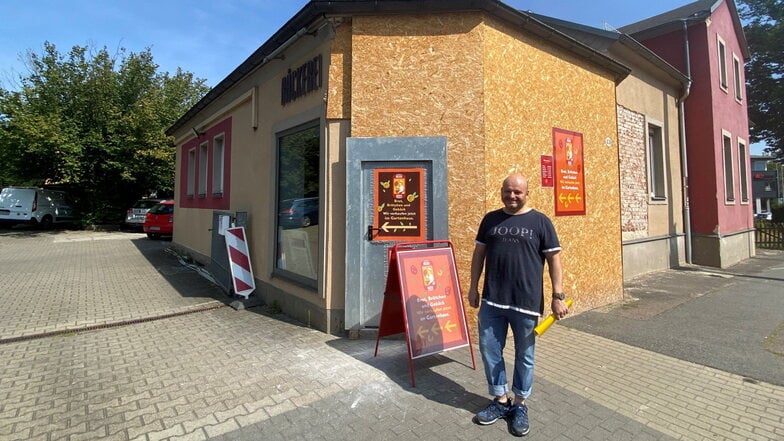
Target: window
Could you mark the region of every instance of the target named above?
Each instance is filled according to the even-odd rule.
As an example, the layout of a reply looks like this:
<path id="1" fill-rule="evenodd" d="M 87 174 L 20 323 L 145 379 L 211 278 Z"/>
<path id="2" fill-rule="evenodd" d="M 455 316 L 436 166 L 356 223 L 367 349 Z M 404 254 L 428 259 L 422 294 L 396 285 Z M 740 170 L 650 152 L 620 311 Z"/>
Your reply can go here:
<path id="1" fill-rule="evenodd" d="M 228 117 L 200 133 L 200 136 L 192 137 L 182 145 L 178 153 L 179 181 L 179 207 L 220 210 L 229 210 L 231 188 L 231 166 L 232 118 Z"/>
<path id="2" fill-rule="evenodd" d="M 734 188 L 734 184 L 731 137 L 725 133 L 723 135 L 723 161 L 724 169 L 725 191 L 725 202 L 735 202 Z"/>
<path id="3" fill-rule="evenodd" d="M 224 163 L 223 165 L 224 157 L 224 135 L 222 134 L 214 138 L 213 144 L 212 165 L 212 192 L 213 196 L 221 196 L 223 192 L 223 175 Z"/>
<path id="4" fill-rule="evenodd" d="M 741 69 L 740 60 L 733 53 L 733 63 L 734 79 L 734 83 L 735 97 L 738 102 L 742 101 L 742 91 L 743 83 L 741 80 Z"/>
<path id="5" fill-rule="evenodd" d="M 738 138 L 738 151 L 739 173 L 741 196 L 741 203 L 749 203 L 747 176 L 747 152 L 746 146 L 744 141 Z"/>
<path id="6" fill-rule="evenodd" d="M 186 195 L 192 198 L 195 194 L 195 183 L 196 169 L 195 171 L 196 163 L 196 153 L 195 149 L 188 149 L 187 178 L 187 190 Z"/>
<path id="7" fill-rule="evenodd" d="M 666 189 L 665 156 L 662 133 L 662 128 L 656 125 L 648 123 L 648 130 L 649 182 L 649 189 L 650 197 L 655 200 L 663 200 L 667 198 Z"/>
<path id="8" fill-rule="evenodd" d="M 199 197 L 205 197 L 207 193 L 207 182 L 208 160 L 208 144 L 206 142 L 200 145 L 198 161 L 199 163 L 199 167 L 198 184 L 199 192 L 198 193 Z"/>
<path id="9" fill-rule="evenodd" d="M 277 156 L 278 160 L 277 175 L 278 216 L 277 223 L 277 259 L 275 268 L 277 273 L 314 288 L 316 287 L 319 250 L 319 227 L 320 143 L 320 130 L 318 121 L 280 133 L 277 140 Z"/>
<path id="10" fill-rule="evenodd" d="M 720 87 L 726 91 L 727 89 L 727 75 L 726 52 L 726 46 L 724 42 L 718 37 L 718 55 Z"/>

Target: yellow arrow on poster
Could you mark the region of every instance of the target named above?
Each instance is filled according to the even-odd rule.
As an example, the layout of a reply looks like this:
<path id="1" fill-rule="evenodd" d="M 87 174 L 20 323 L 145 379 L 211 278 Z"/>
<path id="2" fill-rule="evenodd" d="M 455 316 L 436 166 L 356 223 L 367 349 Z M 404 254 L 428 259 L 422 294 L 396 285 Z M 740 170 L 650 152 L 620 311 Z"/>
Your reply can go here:
<path id="1" fill-rule="evenodd" d="M 416 229 L 419 228 L 415 225 L 391 225 L 390 226 L 388 222 L 386 222 L 379 228 L 383 231 L 388 233 L 391 229 L 395 231 L 400 230 Z"/>
<path id="2" fill-rule="evenodd" d="M 448 320 L 444 327 L 448 332 L 453 332 L 454 330 L 457 326 L 457 324 L 451 322 L 451 319 L 449 322 Z"/>
<path id="3" fill-rule="evenodd" d="M 436 321 L 431 328 L 431 332 L 435 334 L 436 334 L 440 333 L 441 329 L 438 322 Z"/>
<path id="4" fill-rule="evenodd" d="M 417 332 L 417 336 L 421 338 L 423 338 L 428 332 L 429 331 L 423 328 L 425 327 L 420 327 Z"/>
<path id="5" fill-rule="evenodd" d="M 566 202 L 565 197 L 563 193 L 562 192 L 559 196 L 559 199 L 562 204 L 564 204 Z"/>

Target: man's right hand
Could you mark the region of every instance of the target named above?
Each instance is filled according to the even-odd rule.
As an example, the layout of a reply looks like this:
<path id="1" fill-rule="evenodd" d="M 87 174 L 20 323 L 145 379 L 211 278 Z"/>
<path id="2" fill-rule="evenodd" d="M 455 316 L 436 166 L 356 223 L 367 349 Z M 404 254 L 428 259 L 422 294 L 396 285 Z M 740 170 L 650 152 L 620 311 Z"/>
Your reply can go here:
<path id="1" fill-rule="evenodd" d="M 468 293 L 468 297 L 469 305 L 474 308 L 477 308 L 479 305 L 479 295 L 478 290 L 474 288 L 475 289 L 470 289 Z"/>

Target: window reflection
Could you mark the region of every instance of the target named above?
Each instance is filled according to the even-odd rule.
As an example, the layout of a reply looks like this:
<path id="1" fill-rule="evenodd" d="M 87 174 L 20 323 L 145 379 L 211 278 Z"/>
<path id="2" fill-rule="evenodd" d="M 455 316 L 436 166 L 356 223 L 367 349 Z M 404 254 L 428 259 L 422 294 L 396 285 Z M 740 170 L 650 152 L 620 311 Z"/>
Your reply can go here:
<path id="1" fill-rule="evenodd" d="M 278 137 L 278 176 L 277 188 L 278 200 L 277 257 L 276 268 L 310 279 L 316 279 L 318 263 L 319 182 L 320 146 L 319 127 L 316 123 L 308 126 L 298 128 L 282 134 Z"/>

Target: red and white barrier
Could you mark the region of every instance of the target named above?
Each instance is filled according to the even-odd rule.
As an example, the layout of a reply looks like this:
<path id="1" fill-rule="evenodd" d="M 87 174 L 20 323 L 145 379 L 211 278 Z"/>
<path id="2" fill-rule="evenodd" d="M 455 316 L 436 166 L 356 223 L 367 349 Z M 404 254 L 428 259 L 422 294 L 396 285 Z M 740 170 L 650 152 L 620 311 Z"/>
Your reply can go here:
<path id="1" fill-rule="evenodd" d="M 247 298 L 255 289 L 255 281 L 252 270 L 244 227 L 234 227 L 225 229 L 225 238 L 232 277 L 234 293 Z"/>

